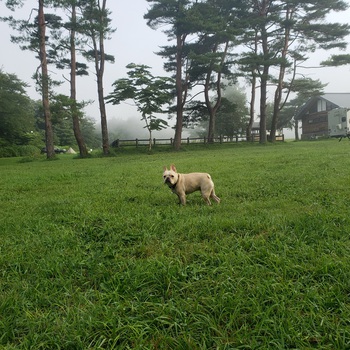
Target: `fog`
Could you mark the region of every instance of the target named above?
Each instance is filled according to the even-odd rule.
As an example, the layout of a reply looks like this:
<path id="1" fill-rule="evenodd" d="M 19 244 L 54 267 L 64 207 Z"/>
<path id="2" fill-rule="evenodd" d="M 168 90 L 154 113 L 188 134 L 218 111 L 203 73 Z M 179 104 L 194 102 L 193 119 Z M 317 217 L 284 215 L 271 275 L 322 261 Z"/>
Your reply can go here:
<path id="1" fill-rule="evenodd" d="M 126 118 L 122 118 L 117 116 L 110 117 L 108 120 L 108 128 L 110 143 L 117 139 L 126 140 L 145 139 L 149 139 L 149 132 L 145 127 L 146 125 L 139 115 L 135 114 Z M 161 139 L 167 139 L 174 138 L 174 132 L 175 134 L 174 125 L 175 119 L 168 120 L 166 115 L 163 119 L 168 121 L 169 125 L 167 128 L 159 131 L 152 131 L 152 138 Z M 100 132 L 100 126 L 98 122 L 96 124 L 96 129 Z M 183 137 L 187 137 L 189 133 L 184 130 Z"/>

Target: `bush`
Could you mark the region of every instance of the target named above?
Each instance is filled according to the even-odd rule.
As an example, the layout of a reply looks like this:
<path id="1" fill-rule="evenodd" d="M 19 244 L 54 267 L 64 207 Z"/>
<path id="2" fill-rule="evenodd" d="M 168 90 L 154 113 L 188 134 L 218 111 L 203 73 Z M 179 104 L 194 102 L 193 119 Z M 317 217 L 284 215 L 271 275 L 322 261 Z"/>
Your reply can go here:
<path id="1" fill-rule="evenodd" d="M 0 150 L 0 158 L 11 157 L 16 157 L 17 155 L 17 153 L 16 146 L 2 146 Z"/>
<path id="2" fill-rule="evenodd" d="M 7 145 L 9 146 L 4 146 L 0 148 L 0 158 L 10 157 L 29 156 L 36 156 L 40 154 L 40 150 L 38 147 L 30 145 Z"/>
<path id="3" fill-rule="evenodd" d="M 35 156 L 40 154 L 40 150 L 38 147 L 31 145 L 27 145 L 23 146 L 18 146 L 19 156 Z"/>

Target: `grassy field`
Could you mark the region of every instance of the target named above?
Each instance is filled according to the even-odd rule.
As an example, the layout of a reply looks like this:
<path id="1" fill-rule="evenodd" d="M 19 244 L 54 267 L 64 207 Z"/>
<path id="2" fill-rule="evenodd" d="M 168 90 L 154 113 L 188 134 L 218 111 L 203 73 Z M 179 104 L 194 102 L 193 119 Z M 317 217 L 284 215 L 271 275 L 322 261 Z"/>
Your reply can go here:
<path id="1" fill-rule="evenodd" d="M 76 159 L 69 155 L 61 155 L 57 161 L 36 160 L 29 163 L 18 158 L 0 159 L 0 349 L 282 349 L 350 349 L 350 221 L 349 210 L 350 188 L 350 142 L 331 140 L 270 145 L 226 145 L 186 149 L 178 153 L 155 150 L 153 154 L 125 152 L 106 158 Z M 186 207 L 178 206 L 176 197 L 162 182 L 162 168 L 174 162 L 180 172 L 205 171 L 212 175 L 221 203 L 206 207 L 198 192 L 190 195 Z"/>

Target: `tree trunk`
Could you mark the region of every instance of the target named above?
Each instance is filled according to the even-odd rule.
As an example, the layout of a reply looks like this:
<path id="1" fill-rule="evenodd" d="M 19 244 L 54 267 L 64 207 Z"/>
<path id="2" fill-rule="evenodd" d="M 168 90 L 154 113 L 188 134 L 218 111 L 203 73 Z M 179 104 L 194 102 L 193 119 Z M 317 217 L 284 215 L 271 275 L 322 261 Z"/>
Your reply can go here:
<path id="1" fill-rule="evenodd" d="M 273 112 L 270 131 L 270 142 L 274 143 L 276 139 L 276 135 L 278 120 L 280 109 L 280 104 L 282 95 L 283 81 L 284 74 L 285 68 L 281 66 L 280 68 L 280 72 L 278 84 L 275 93 L 274 99 Z"/>
<path id="2" fill-rule="evenodd" d="M 104 39 L 104 34 L 103 29 L 100 29 L 98 39 L 99 43 L 97 44 L 96 38 L 93 33 L 91 37 L 93 45 L 94 51 L 94 58 L 97 83 L 98 97 L 101 123 L 102 143 L 103 154 L 108 156 L 109 152 L 109 141 L 108 136 L 107 117 L 104 98 L 104 94 L 103 81 L 105 62 Z M 100 21 L 101 25 L 105 21 L 102 17 L 105 12 L 106 6 L 106 0 L 103 0 L 102 4 Z"/>
<path id="3" fill-rule="evenodd" d="M 152 130 L 149 130 L 149 152 L 153 151 L 152 150 Z"/>
<path id="4" fill-rule="evenodd" d="M 103 80 L 105 64 L 105 59 L 104 38 L 104 34 L 101 30 L 99 39 L 100 63 L 100 68 L 98 72 L 97 82 L 98 86 L 98 92 L 100 111 L 101 119 L 102 137 L 102 141 L 103 153 L 108 156 L 109 152 L 109 140 L 108 136 L 107 117 L 104 96 Z M 106 7 L 106 0 L 103 0 L 102 13 L 105 13 Z M 100 22 L 103 23 L 103 20 Z"/>
<path id="5" fill-rule="evenodd" d="M 268 78 L 269 66 L 265 65 L 263 69 L 263 73 L 261 78 L 261 82 L 260 93 L 261 93 L 260 100 L 260 122 L 259 135 L 260 141 L 258 142 L 263 143 L 263 144 L 267 142 L 266 121 L 267 97 L 267 82 Z"/>
<path id="6" fill-rule="evenodd" d="M 213 109 L 211 108 L 210 107 L 209 116 L 208 134 L 208 143 L 214 143 L 215 129 L 215 113 Z"/>
<path id="7" fill-rule="evenodd" d="M 299 139 L 299 122 L 298 120 L 294 120 L 294 124 L 295 122 L 294 126 L 295 140 L 296 141 L 300 140 Z"/>
<path id="8" fill-rule="evenodd" d="M 217 100 L 214 106 L 212 106 L 210 100 L 209 91 L 210 73 L 208 73 L 204 91 L 206 104 L 209 114 L 208 136 L 208 142 L 210 143 L 214 143 L 215 129 L 216 113 L 221 103 L 221 73 L 218 73 L 217 92 Z"/>
<path id="9" fill-rule="evenodd" d="M 253 71 L 252 78 L 251 94 L 250 107 L 250 116 L 248 125 L 246 131 L 246 138 L 247 142 L 249 142 L 253 141 L 251 131 L 253 126 L 254 120 L 254 110 L 256 94 L 256 77 L 254 72 Z"/>
<path id="10" fill-rule="evenodd" d="M 181 143 L 183 123 L 183 108 L 185 99 L 183 95 L 184 93 L 184 88 L 182 78 L 182 52 L 185 38 L 178 34 L 177 38 L 177 42 L 176 65 L 176 111 L 177 115 L 175 131 L 174 142 L 174 149 L 178 151 L 181 147 Z"/>
<path id="11" fill-rule="evenodd" d="M 221 81 L 222 75 L 221 70 L 224 64 L 226 57 L 229 43 L 228 40 L 225 44 L 225 49 L 224 49 L 220 64 L 220 69 L 217 73 L 216 89 L 217 97 L 216 103 L 212 107 L 210 100 L 209 92 L 210 84 L 210 80 L 213 70 L 213 65 L 212 63 L 206 78 L 204 93 L 205 93 L 205 100 L 209 113 L 208 141 L 210 143 L 214 143 L 216 114 L 221 104 L 222 98 L 222 90 Z M 215 43 L 212 53 L 216 53 L 220 43 Z"/>
<path id="12" fill-rule="evenodd" d="M 289 44 L 290 31 L 290 27 L 288 25 L 285 29 L 284 38 L 284 45 L 282 51 L 281 57 L 282 61 L 280 67 L 279 76 L 274 98 L 274 103 L 270 134 L 270 142 L 275 142 L 276 138 L 276 134 L 277 128 L 278 123 L 279 113 L 281 109 L 281 102 L 282 98 L 283 84 L 285 73 L 287 61 L 287 56 Z M 293 11 L 289 8 L 287 8 L 286 13 L 286 17 L 285 19 L 287 24 L 292 19 Z"/>
<path id="13" fill-rule="evenodd" d="M 47 63 L 46 50 L 46 28 L 44 10 L 44 0 L 39 0 L 38 22 L 39 30 L 40 50 L 39 54 L 41 63 L 41 74 L 42 96 L 42 100 L 43 108 L 45 123 L 45 132 L 46 146 L 47 158 L 51 159 L 55 157 L 53 137 L 53 132 L 49 100 L 49 80 Z"/>
<path id="14" fill-rule="evenodd" d="M 252 77 L 251 91 L 250 110 L 250 117 L 248 125 L 246 131 L 246 138 L 247 142 L 253 142 L 252 135 L 251 131 L 253 126 L 254 120 L 254 114 L 256 95 L 256 83 L 257 79 L 256 77 L 257 69 L 254 65 L 251 69 Z M 256 30 L 254 40 L 254 53 L 257 54 L 258 50 L 258 34 Z"/>
<path id="15" fill-rule="evenodd" d="M 211 73 L 211 69 L 207 74 L 204 90 L 205 101 L 209 115 L 208 136 L 208 140 L 209 144 L 214 142 L 215 122 L 215 109 L 211 104 L 209 94 L 209 86 Z"/>
<path id="16" fill-rule="evenodd" d="M 108 156 L 109 152 L 109 143 L 108 132 L 107 121 L 107 117 L 104 98 L 103 81 L 103 72 L 99 71 L 98 76 L 97 74 L 98 95 L 100 111 L 101 124 L 102 138 L 102 142 L 103 154 Z"/>
<path id="17" fill-rule="evenodd" d="M 79 149 L 80 156 L 83 158 L 87 157 L 88 153 L 81 131 L 80 124 L 79 115 L 76 104 L 76 61 L 75 40 L 75 36 L 76 14 L 76 8 L 74 4 L 72 6 L 72 14 L 71 20 L 73 25 L 71 30 L 70 37 L 70 42 L 71 64 L 71 68 L 70 77 L 71 75 L 70 83 L 71 93 L 70 97 L 74 103 L 71 106 L 71 111 L 73 123 L 73 129 L 74 133 Z"/>
<path id="18" fill-rule="evenodd" d="M 269 39 L 266 27 L 266 23 L 262 23 L 261 28 L 261 41 L 263 57 L 263 64 L 262 62 L 263 70 L 261 75 L 260 100 L 260 119 L 259 138 L 259 142 L 263 144 L 267 142 L 266 122 L 267 98 L 267 87 L 269 76 L 269 70 L 270 66 L 269 59 L 269 45 L 268 41 Z M 267 15 L 270 4 L 270 0 L 264 0 L 261 2 L 260 15 L 262 17 L 266 17 Z"/>

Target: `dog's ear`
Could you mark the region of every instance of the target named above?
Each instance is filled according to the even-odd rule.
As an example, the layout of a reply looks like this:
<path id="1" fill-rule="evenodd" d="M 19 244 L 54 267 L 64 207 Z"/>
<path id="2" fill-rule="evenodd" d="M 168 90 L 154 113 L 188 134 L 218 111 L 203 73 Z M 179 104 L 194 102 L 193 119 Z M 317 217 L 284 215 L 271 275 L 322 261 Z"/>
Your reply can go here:
<path id="1" fill-rule="evenodd" d="M 164 171 L 168 171 L 167 167 L 165 165 L 163 168 Z"/>
<path id="2" fill-rule="evenodd" d="M 177 172 L 176 168 L 174 164 L 171 164 L 171 167 L 170 167 L 172 171 Z"/>

